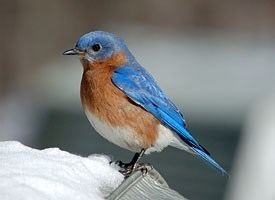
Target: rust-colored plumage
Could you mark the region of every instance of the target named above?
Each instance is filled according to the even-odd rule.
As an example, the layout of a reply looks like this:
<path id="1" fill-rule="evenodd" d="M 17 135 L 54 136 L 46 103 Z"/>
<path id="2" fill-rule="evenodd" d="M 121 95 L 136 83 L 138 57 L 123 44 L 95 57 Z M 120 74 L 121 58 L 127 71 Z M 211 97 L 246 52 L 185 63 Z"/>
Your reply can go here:
<path id="1" fill-rule="evenodd" d="M 130 163 L 120 165 L 121 171 L 126 177 L 136 170 L 137 163 L 144 153 L 148 153 L 161 150 L 169 145 L 189 152 L 196 155 L 223 174 L 227 174 L 225 170 L 212 158 L 206 149 L 199 144 L 199 143 L 185 127 L 185 121 L 182 115 L 173 103 L 162 91 L 153 78 L 135 59 L 129 50 L 125 42 L 114 34 L 102 31 L 94 31 L 83 35 L 78 40 L 74 48 L 68 50 L 63 53 L 65 55 L 78 55 L 82 63 L 84 70 L 81 83 L 81 98 L 85 113 L 91 124 L 100 135 L 112 143 L 136 153 Z"/>
<path id="2" fill-rule="evenodd" d="M 113 127 L 129 128 L 134 131 L 142 142 L 142 146 L 146 149 L 153 146 L 158 136 L 157 127 L 160 123 L 154 116 L 133 102 L 120 90 L 112 83 L 111 78 L 112 74 L 116 67 L 126 62 L 126 58 L 123 53 L 119 53 L 106 60 L 90 62 L 86 60 L 82 60 L 84 70 L 81 83 L 81 98 L 84 108 L 95 115 L 101 120 L 106 122 Z"/>

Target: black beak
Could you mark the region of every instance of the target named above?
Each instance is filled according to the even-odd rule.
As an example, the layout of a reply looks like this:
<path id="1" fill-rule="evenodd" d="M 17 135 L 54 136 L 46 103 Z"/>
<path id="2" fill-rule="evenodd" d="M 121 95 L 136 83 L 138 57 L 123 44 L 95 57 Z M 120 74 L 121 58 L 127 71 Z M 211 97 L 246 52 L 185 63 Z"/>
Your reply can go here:
<path id="1" fill-rule="evenodd" d="M 75 49 L 70 49 L 64 52 L 63 55 L 80 55 L 84 53 L 85 52 L 83 52 L 79 50 L 74 48 Z"/>

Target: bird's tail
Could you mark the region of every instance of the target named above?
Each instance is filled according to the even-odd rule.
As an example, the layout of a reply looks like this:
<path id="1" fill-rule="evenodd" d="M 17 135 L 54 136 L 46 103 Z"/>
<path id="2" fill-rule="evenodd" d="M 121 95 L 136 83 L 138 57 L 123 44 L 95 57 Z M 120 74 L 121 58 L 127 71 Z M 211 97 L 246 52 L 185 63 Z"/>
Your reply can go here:
<path id="1" fill-rule="evenodd" d="M 195 147 L 190 147 L 190 149 L 194 152 L 196 156 L 203 160 L 206 164 L 213 168 L 222 173 L 222 175 L 229 176 L 227 172 L 209 155 L 205 152 Z"/>

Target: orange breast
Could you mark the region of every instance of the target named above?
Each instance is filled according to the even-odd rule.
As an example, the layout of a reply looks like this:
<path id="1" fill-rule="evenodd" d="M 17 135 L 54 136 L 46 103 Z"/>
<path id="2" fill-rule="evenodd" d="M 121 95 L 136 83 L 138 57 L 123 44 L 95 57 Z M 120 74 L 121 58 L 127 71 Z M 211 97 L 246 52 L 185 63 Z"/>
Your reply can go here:
<path id="1" fill-rule="evenodd" d="M 131 128 L 137 135 L 143 143 L 143 148 L 148 148 L 154 145 L 158 135 L 157 131 L 157 127 L 160 123 L 155 117 L 133 102 L 120 90 L 112 83 L 111 78 L 113 71 L 116 68 L 114 60 L 113 63 L 109 61 L 107 62 L 96 62 L 90 63 L 86 62 L 82 63 L 84 66 L 84 72 L 82 77 L 81 86 L 81 97 L 82 103 L 84 108 L 88 110 L 95 115 L 100 119 L 106 122 L 113 127 L 127 128 Z"/>

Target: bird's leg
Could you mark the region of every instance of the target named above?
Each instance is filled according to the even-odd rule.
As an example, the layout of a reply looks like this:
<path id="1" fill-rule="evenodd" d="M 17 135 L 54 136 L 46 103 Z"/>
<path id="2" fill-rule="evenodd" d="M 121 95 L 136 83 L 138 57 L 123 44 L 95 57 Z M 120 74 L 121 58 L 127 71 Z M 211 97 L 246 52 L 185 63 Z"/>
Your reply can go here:
<path id="1" fill-rule="evenodd" d="M 143 148 L 140 153 L 135 153 L 134 157 L 132 159 L 129 163 L 124 163 L 121 161 L 120 160 L 115 162 L 119 167 L 124 168 L 125 168 L 125 169 L 135 165 L 143 155 L 145 151 Z"/>
<path id="2" fill-rule="evenodd" d="M 145 153 L 145 149 L 142 149 L 140 153 L 136 153 L 129 164 L 128 167 L 131 166 L 133 166 L 135 168 L 138 163 L 138 162 L 144 154 Z"/>
<path id="3" fill-rule="evenodd" d="M 125 164 L 120 161 L 118 164 L 122 169 L 123 167 L 123 170 L 119 171 L 126 176 L 130 175 L 138 166 L 138 162 L 140 159 L 144 154 L 145 153 L 145 149 L 142 149 L 141 152 L 135 154 L 131 161 L 130 162 Z"/>

